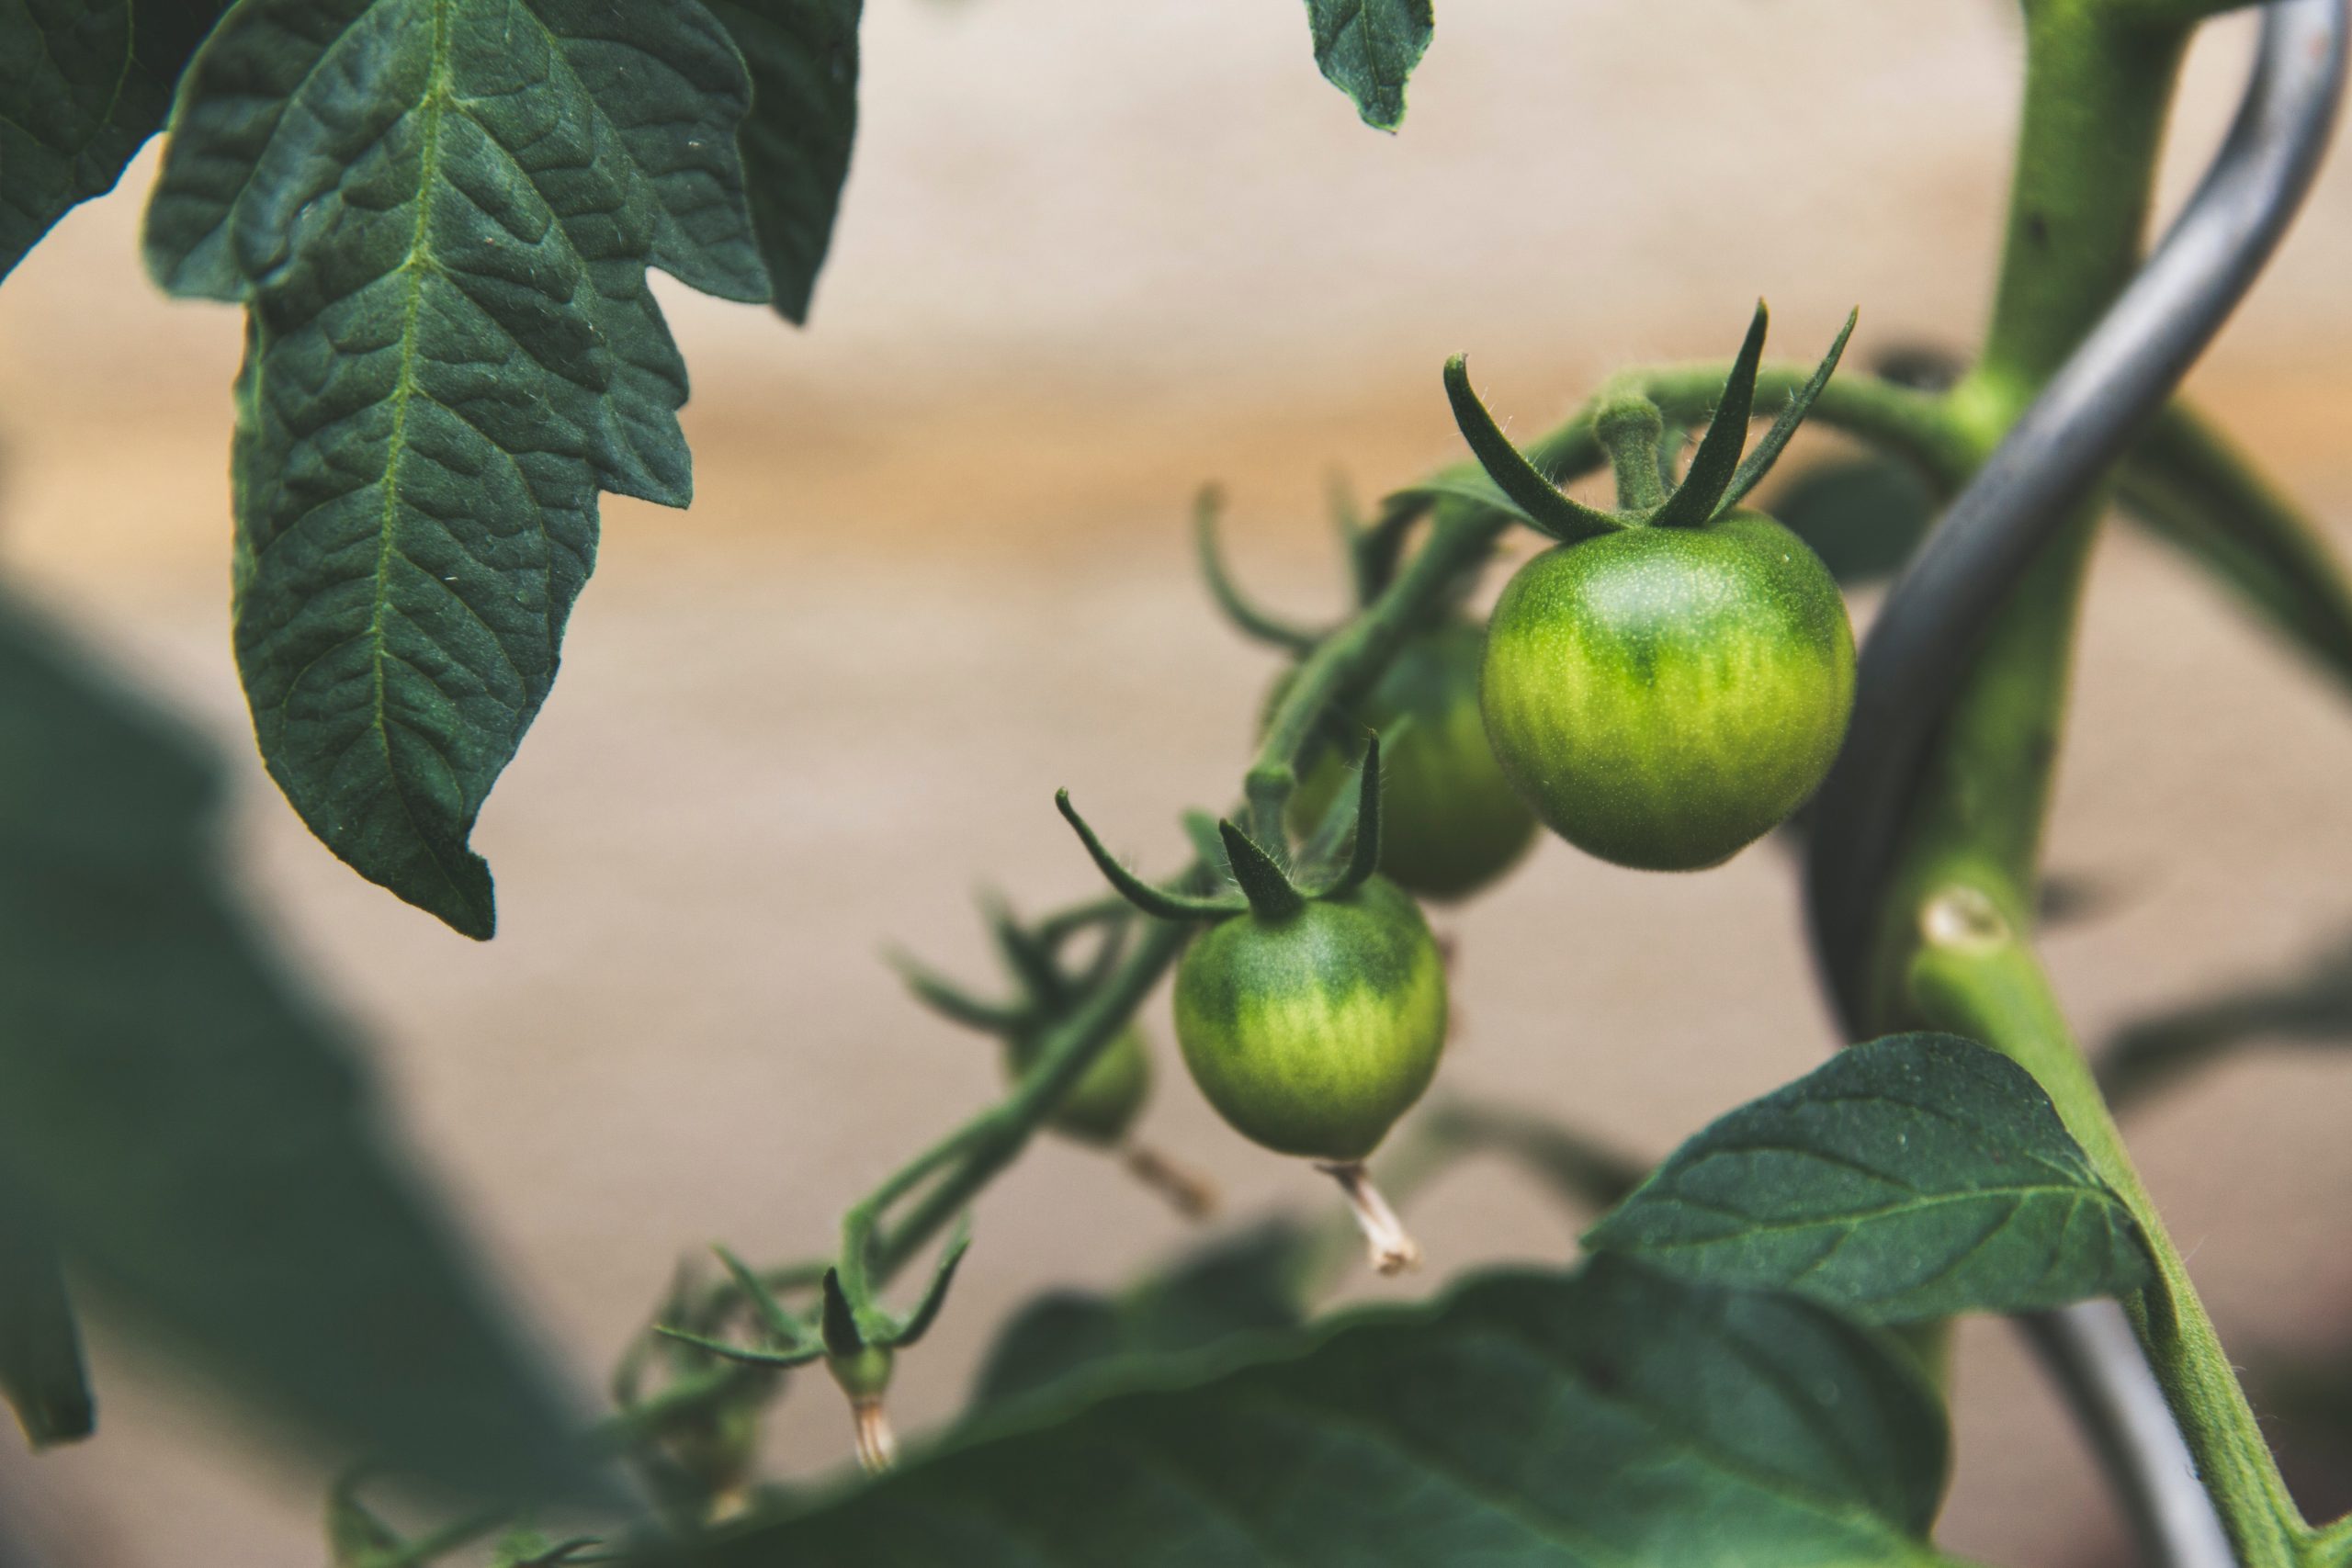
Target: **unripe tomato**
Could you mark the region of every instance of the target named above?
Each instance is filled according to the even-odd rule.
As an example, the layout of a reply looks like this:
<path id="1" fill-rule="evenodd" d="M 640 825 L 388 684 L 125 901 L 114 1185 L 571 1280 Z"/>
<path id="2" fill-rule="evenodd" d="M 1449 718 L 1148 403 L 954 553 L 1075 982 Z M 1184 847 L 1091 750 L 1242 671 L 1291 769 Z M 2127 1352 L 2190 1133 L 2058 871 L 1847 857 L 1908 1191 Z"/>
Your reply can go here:
<path id="1" fill-rule="evenodd" d="M 1104 1147 L 1121 1143 L 1148 1100 L 1150 1078 L 1149 1060 L 1140 1031 L 1132 1022 L 1108 1042 L 1047 1118 L 1051 1127 L 1079 1141 Z M 1009 1044 L 1007 1055 L 1008 1075 L 1018 1079 L 1034 1065 L 1037 1055 L 1035 1042 L 1023 1041 Z"/>
<path id="2" fill-rule="evenodd" d="M 1353 715 L 1358 727 L 1384 734 L 1381 874 L 1413 894 L 1442 900 L 1461 898 L 1491 882 L 1516 863 L 1532 840 L 1538 824 L 1503 773 L 1486 734 L 1476 694 L 1486 634 L 1473 623 L 1454 619 L 1408 643 Z M 1292 830 L 1302 839 L 1311 834 L 1342 788 L 1354 788 L 1348 762 L 1362 755 L 1359 742 L 1344 757 L 1330 747 L 1299 784 L 1289 813 Z"/>
<path id="3" fill-rule="evenodd" d="M 1843 602 L 1829 571 L 1796 536 L 1761 513 L 1740 511 L 1703 528 L 1638 527 L 1552 548 L 1525 565 L 1507 585 L 1490 621 L 1480 696 L 1488 734 L 1505 772 L 1545 822 L 1568 840 L 1606 860 L 1643 869 L 1695 870 L 1722 862 L 1787 818 L 1821 782 L 1840 746 L 1853 699 L 1855 654 Z"/>
<path id="4" fill-rule="evenodd" d="M 739 1401 L 720 1404 L 716 1410 L 681 1420 L 663 1435 L 673 1460 L 712 1496 L 721 1496 L 741 1487 L 749 1479 L 758 1456 L 762 1432 L 762 1412 L 757 1406 Z"/>
<path id="5" fill-rule="evenodd" d="M 1238 1131 L 1277 1152 L 1338 1162 L 1361 1161 L 1424 1091 L 1435 1071 L 1447 1023 L 1446 983 L 1441 955 L 1416 905 L 1394 885 L 1376 875 L 1348 895 L 1313 900 L 1280 919 L 1246 912 L 1208 926 L 1185 952 L 1175 981 L 1175 1021 L 1183 1058 L 1205 1097 Z"/>

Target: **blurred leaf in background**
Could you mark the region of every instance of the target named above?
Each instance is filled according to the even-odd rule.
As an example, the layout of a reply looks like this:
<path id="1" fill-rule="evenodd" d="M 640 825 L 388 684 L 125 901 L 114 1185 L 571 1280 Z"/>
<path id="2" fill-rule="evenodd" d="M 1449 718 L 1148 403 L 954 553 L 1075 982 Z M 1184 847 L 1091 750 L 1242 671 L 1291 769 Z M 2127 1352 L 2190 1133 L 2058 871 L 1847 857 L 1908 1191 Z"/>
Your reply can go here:
<path id="1" fill-rule="evenodd" d="M 212 760 L 180 728 L 86 660 L 14 596 L 0 596 L 0 1192 L 14 1196 L 6 1238 L 34 1266 L 10 1274 L 5 1338 L 11 1397 L 22 1397 L 27 1366 L 54 1368 L 19 1408 L 37 1433 L 62 1398 L 67 1335 L 48 1305 L 54 1275 L 40 1267 L 46 1238 L 132 1330 L 209 1374 L 256 1411 L 290 1422 L 316 1439 L 450 1489 L 505 1496 L 578 1487 L 568 1405 L 386 1134 L 344 1033 L 287 973 L 225 889 L 218 841 L 219 788 Z"/>
<path id="2" fill-rule="evenodd" d="M 2352 1044 L 2352 932 L 2310 954 L 2297 969 L 2271 979 L 2248 982 L 2130 1021 L 2115 1031 L 2098 1062 L 2102 1088 L 2120 1110 L 2134 1104 L 2204 1066 L 2254 1044 L 2267 1042 L 2325 1047 Z"/>
<path id="3" fill-rule="evenodd" d="M 1879 455 L 1859 454 L 1817 460 L 1806 466 L 1776 493 L 1769 510 L 1815 551 L 1841 585 L 1850 588 L 1893 578 L 1939 514 L 1939 503 L 1929 485 L 1908 466 Z"/>
<path id="4" fill-rule="evenodd" d="M 1017 1312 L 997 1337 L 976 1382 L 974 1408 L 1027 1395 L 1103 1362 L 1193 1352 L 1239 1334 L 1295 1327 L 1304 1319 L 1299 1278 L 1311 1265 L 1317 1238 L 1310 1227 L 1294 1221 L 1272 1220 L 1198 1247 L 1115 1296 L 1061 1290 L 1040 1295 Z"/>
<path id="5" fill-rule="evenodd" d="M 1941 1406 L 1906 1355 L 1890 1338 L 1795 1299 L 1685 1286 L 1607 1258 L 1576 1274 L 1490 1275 L 1422 1308 L 1368 1310 L 1193 1357 L 1110 1364 L 1078 1383 L 1006 1406 L 897 1474 L 795 1515 L 748 1523 L 694 1559 L 706 1568 L 1013 1561 L 1034 1563 L 1310 1562 L 1380 1565 L 1600 1560 L 1629 1568 L 1687 1568 L 1694 1562 L 1924 1564 L 1940 1562 L 1925 1538 L 1947 1481 L 1948 1433 Z"/>

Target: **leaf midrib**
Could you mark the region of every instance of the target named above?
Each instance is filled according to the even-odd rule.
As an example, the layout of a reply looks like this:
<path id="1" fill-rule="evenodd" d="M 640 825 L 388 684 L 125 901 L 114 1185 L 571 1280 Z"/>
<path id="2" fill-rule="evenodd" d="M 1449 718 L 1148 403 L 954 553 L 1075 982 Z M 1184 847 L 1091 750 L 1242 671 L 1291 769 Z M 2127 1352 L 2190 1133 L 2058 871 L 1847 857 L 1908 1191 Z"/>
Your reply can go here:
<path id="1" fill-rule="evenodd" d="M 417 214 L 410 248 L 400 267 L 406 279 L 392 414 L 383 480 L 383 501 L 370 619 L 367 636 L 371 644 L 372 728 L 383 752 L 386 775 L 417 838 L 449 890 L 463 901 L 466 896 L 414 809 L 391 751 L 387 708 L 386 666 L 390 658 L 385 627 L 390 609 L 390 571 L 398 553 L 394 546 L 400 491 L 398 477 L 406 450 L 405 427 L 409 406 L 416 390 L 415 362 L 429 247 L 433 189 L 443 117 L 449 104 L 448 0 L 431 0 L 434 30 L 431 62 L 420 107 L 425 115 L 417 183 Z"/>
<path id="2" fill-rule="evenodd" d="M 1812 1217 L 1772 1220 L 1679 1191 L 1667 1190 L 1651 1195 L 1650 1201 L 1673 1203 L 1730 1216 L 1744 1222 L 1742 1230 L 1715 1236 L 1643 1238 L 1642 1248 L 1666 1250 L 1725 1245 L 1749 1235 L 1775 1235 L 1827 1228 L 1855 1229 L 1871 1223 L 1911 1213 L 1985 1199 L 2008 1200 L 2012 1217 L 2031 1199 L 2056 1195 L 2075 1202 L 2106 1196 L 2077 1184 L 2044 1183 L 1978 1188 L 1942 1193 L 1923 1193 L 1874 1208 L 1846 1211 Z"/>

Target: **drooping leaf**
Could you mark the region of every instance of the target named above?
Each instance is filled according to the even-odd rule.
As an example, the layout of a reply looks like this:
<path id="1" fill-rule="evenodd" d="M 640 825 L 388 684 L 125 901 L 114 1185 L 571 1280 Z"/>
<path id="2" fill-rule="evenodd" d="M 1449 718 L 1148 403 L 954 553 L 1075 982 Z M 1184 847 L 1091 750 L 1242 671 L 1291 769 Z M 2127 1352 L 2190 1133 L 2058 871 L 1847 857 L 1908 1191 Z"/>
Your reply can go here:
<path id="1" fill-rule="evenodd" d="M 2352 686 L 2352 584 L 2321 531 L 2216 427 L 2185 404 L 2174 403 L 2162 412 L 2123 467 L 2118 494 L 2124 509 L 2158 538 L 2172 546 L 2233 589 L 2256 615 L 2341 685 Z"/>
<path id="2" fill-rule="evenodd" d="M 750 209 L 773 288 L 775 310 L 796 323 L 805 322 L 815 282 L 829 249 L 855 134 L 861 0 L 705 0 L 740 49 L 753 84 L 752 110 L 742 122 L 739 138 Z"/>
<path id="3" fill-rule="evenodd" d="M 1866 455 L 1821 461 L 1806 468 L 1775 494 L 1768 510 L 1816 553 L 1841 584 L 1853 587 L 1890 578 L 1901 569 L 1938 515 L 1939 502 L 1928 485 L 1910 467 L 1883 457 Z"/>
<path id="4" fill-rule="evenodd" d="M 1312 1232 L 1292 1222 L 1272 1221 L 1202 1247 L 1115 1296 L 1064 1290 L 1048 1292 L 1027 1303 L 1001 1331 L 977 1379 L 972 1403 L 980 1407 L 1027 1394 L 1112 1360 L 1176 1355 L 1197 1351 L 1239 1335 L 1292 1328 L 1302 1320 L 1295 1280 L 1315 1247 Z"/>
<path id="5" fill-rule="evenodd" d="M 691 463 L 674 415 L 686 395 L 685 371 L 646 283 L 649 265 L 729 299 L 767 298 L 734 140 L 751 89 L 729 35 L 696 0 L 243 0 L 215 32 L 185 79 L 146 231 L 149 270 L 172 293 L 244 302 L 249 321 L 234 450 L 236 649 L 265 762 L 309 826 L 357 871 L 479 939 L 494 929 L 490 871 L 468 842 L 485 797 L 548 693 L 564 622 L 594 561 L 600 491 L 685 505 Z"/>
<path id="6" fill-rule="evenodd" d="M 1154 1365 L 1138 1388 L 1102 1383 L 1066 1412 L 1047 1399 L 1005 1408 L 889 1478 L 793 1516 L 753 1520 L 694 1559 L 700 1568 L 820 1568 L 894 1562 L 1226 1568 L 1239 1563 L 1385 1565 L 1604 1563 L 1615 1568 L 1924 1563 L 1938 1561 L 1924 1540 L 1947 1474 L 1943 1414 L 1905 1355 L 1882 1336 L 1794 1298 L 1702 1290 L 1607 1258 L 1581 1273 L 1490 1276 L 1426 1307 L 1364 1311 L 1246 1348 Z"/>
<path id="7" fill-rule="evenodd" d="M 188 59 L 224 7 L 226 0 L 0 0 L 0 279 L 4 277 L 73 206 L 112 189 L 130 159 L 163 123 L 177 80 Z"/>
<path id="8" fill-rule="evenodd" d="M 1432 0 L 1306 0 L 1316 62 L 1323 75 L 1351 97 L 1366 125 L 1393 131 L 1405 117 L 1407 80 L 1430 45 L 1433 29 Z"/>
<path id="9" fill-rule="evenodd" d="M 14 602 L 0 599 L 0 1190 L 16 1193 L 95 1295 L 172 1355 L 320 1441 L 456 1489 L 503 1494 L 571 1481 L 569 1410 L 386 1134 L 344 1035 L 281 970 L 221 884 L 215 768 L 197 746 L 142 703 L 88 668 Z"/>
<path id="10" fill-rule="evenodd" d="M 95 1411 L 82 1352 L 79 1329 L 64 1280 L 54 1239 L 15 1193 L 0 1193 L 0 1387 L 34 1449 L 88 1437 L 94 1427 Z"/>
<path id="11" fill-rule="evenodd" d="M 1908 1034 L 1852 1047 L 1798 1081 L 1729 1113 L 1690 1140 L 1587 1235 L 1588 1246 L 1630 1255 L 1695 1281 L 1792 1291 L 1868 1321 L 1900 1322 L 1974 1311 L 2024 1312 L 2132 1290 L 2146 1279 L 2150 1264 L 2126 1206 L 2098 1179 L 2039 1085 L 2016 1063 L 1977 1043 L 1949 1035 Z"/>

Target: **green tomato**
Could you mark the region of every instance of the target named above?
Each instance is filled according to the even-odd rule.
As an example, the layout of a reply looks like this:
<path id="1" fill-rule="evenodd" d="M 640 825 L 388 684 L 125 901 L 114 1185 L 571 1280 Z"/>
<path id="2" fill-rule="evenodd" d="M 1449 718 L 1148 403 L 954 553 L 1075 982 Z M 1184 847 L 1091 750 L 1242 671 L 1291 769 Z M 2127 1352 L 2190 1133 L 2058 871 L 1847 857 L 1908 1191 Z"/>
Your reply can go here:
<path id="1" fill-rule="evenodd" d="M 1373 877 L 1349 896 L 1314 900 L 1278 920 L 1246 912 L 1208 926 L 1191 944 L 1179 966 L 1175 985 L 1175 1024 L 1184 1060 L 1206 1099 L 1237 1131 L 1278 1152 L 1338 1162 L 1362 1160 L 1425 1090 L 1434 1073 L 1446 1032 L 1448 1007 L 1443 961 L 1412 899 L 1384 878 Z"/>
<path id="2" fill-rule="evenodd" d="M 1438 900 L 1456 900 L 1486 886 L 1511 867 L 1532 841 L 1538 824 L 1502 771 L 1487 737 L 1476 696 L 1486 634 L 1476 624 L 1453 619 L 1406 645 L 1353 716 L 1357 725 L 1384 734 L 1381 873 L 1411 893 Z M 1342 788 L 1354 788 L 1350 763 L 1362 758 L 1361 743 L 1351 743 L 1343 753 L 1328 746 L 1294 796 L 1289 820 L 1293 832 L 1303 839 L 1311 834 Z"/>
<path id="3" fill-rule="evenodd" d="M 1702 529 L 1640 527 L 1553 548 L 1526 564 L 1507 585 L 1491 619 L 1480 694 L 1487 732 L 1505 771 L 1544 821 L 1567 840 L 1604 859 L 1638 869 L 1694 870 L 1721 863 L 1786 818 L 1823 780 L 1841 743 L 1852 703 L 1856 655 L 1841 596 L 1828 570 L 1799 539 L 1764 514 L 1739 511 Z"/>
<path id="4" fill-rule="evenodd" d="M 1104 1147 L 1122 1142 L 1148 1099 L 1150 1078 L 1149 1060 L 1140 1031 L 1132 1022 L 1108 1042 L 1047 1118 L 1051 1126 L 1075 1140 Z M 1035 1063 L 1037 1043 L 1028 1040 L 1009 1045 L 1007 1055 L 1008 1075 L 1017 1078 Z"/>
<path id="5" fill-rule="evenodd" d="M 735 1401 L 722 1404 L 714 1411 L 683 1419 L 662 1435 L 674 1461 L 713 1497 L 732 1492 L 748 1482 L 758 1455 L 762 1432 L 761 1410 L 750 1404 Z"/>

